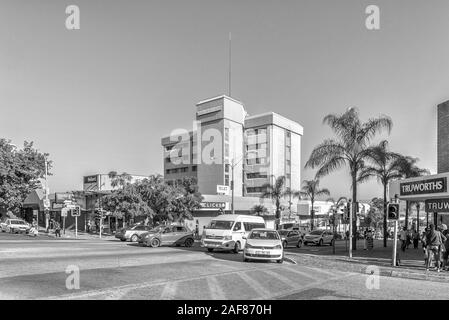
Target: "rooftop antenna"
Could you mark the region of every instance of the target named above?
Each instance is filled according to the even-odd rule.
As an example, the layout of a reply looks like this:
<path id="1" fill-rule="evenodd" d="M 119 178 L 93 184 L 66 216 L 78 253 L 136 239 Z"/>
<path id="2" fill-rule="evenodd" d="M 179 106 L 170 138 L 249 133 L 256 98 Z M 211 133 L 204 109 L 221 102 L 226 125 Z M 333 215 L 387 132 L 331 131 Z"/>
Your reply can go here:
<path id="1" fill-rule="evenodd" d="M 228 86 L 228 96 L 231 97 L 231 66 L 232 68 L 231 61 L 231 42 L 232 38 L 231 36 L 231 32 L 229 32 L 229 72 L 228 79 L 229 83 Z"/>

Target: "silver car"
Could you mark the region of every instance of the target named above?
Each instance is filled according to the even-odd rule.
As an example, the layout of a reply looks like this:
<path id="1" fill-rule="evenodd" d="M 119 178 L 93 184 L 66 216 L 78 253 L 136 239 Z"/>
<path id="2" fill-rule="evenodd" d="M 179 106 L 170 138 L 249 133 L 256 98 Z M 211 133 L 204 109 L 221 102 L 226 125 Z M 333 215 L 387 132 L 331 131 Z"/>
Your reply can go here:
<path id="1" fill-rule="evenodd" d="M 130 228 L 124 228 L 119 231 L 116 233 L 115 238 L 117 238 L 121 240 L 122 241 L 126 241 L 137 242 L 139 238 L 140 235 L 147 232 L 152 229 L 151 228 L 151 227 L 143 225 L 136 225 Z"/>
<path id="2" fill-rule="evenodd" d="M 1 226 L 2 232 L 19 233 L 28 233 L 30 229 L 31 228 L 29 224 L 23 220 L 19 219 L 6 219 L 5 222 L 1 223 Z"/>

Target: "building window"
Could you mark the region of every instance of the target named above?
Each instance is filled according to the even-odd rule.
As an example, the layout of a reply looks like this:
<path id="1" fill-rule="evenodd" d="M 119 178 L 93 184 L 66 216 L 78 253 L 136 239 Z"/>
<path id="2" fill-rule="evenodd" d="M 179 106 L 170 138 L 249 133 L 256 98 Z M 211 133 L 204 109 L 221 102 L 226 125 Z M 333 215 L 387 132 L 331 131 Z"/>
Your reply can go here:
<path id="1" fill-rule="evenodd" d="M 225 128 L 225 141 L 229 141 L 229 128 Z"/>
<path id="2" fill-rule="evenodd" d="M 264 192 L 264 188 L 262 187 L 248 187 L 247 189 L 247 193 L 260 193 Z"/>
<path id="3" fill-rule="evenodd" d="M 247 179 L 254 179 L 267 178 L 267 174 L 265 173 L 257 172 L 253 172 L 255 173 L 247 173 Z"/>
<path id="4" fill-rule="evenodd" d="M 192 166 L 192 172 L 196 172 L 197 170 L 197 166 Z"/>
<path id="5" fill-rule="evenodd" d="M 229 173 L 230 164 L 229 166 L 229 164 L 225 164 L 225 172 L 228 173 Z"/>
<path id="6" fill-rule="evenodd" d="M 228 186 L 229 186 L 229 175 L 225 175 L 225 185 Z"/>
<path id="7" fill-rule="evenodd" d="M 229 144 L 227 143 L 225 143 L 225 157 L 229 157 Z"/>

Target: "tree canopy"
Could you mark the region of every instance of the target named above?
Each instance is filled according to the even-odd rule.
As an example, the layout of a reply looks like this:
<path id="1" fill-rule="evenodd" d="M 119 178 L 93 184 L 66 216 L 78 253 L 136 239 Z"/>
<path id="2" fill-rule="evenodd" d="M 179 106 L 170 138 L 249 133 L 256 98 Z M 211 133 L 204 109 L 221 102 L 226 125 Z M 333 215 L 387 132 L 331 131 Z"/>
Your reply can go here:
<path id="1" fill-rule="evenodd" d="M 48 160 L 49 154 L 45 153 L 41 153 L 33 147 L 33 142 L 29 142 L 25 141 L 21 149 L 12 144 L 10 140 L 0 139 L 0 212 L 11 211 L 17 213 L 20 209 L 27 195 L 34 190 L 42 187 L 39 179 L 45 178 L 45 159 L 47 159 L 47 167 L 49 171 L 52 166 L 52 162 Z"/>

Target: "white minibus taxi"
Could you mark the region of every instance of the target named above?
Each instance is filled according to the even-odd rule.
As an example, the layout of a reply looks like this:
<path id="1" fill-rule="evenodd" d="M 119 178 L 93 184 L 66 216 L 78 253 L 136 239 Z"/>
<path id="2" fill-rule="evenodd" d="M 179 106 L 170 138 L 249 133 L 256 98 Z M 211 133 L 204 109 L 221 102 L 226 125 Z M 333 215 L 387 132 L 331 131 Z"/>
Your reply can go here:
<path id="1" fill-rule="evenodd" d="M 259 216 L 229 214 L 225 214 L 213 218 L 208 227 L 206 227 L 202 237 L 202 246 L 206 248 L 210 253 L 215 249 L 228 250 L 237 253 L 244 248 L 246 241 L 244 238 L 252 229 L 259 228 L 265 228 L 265 222 L 263 218 Z"/>

